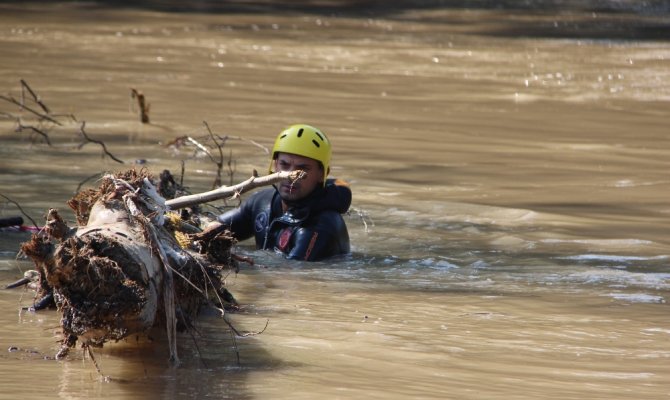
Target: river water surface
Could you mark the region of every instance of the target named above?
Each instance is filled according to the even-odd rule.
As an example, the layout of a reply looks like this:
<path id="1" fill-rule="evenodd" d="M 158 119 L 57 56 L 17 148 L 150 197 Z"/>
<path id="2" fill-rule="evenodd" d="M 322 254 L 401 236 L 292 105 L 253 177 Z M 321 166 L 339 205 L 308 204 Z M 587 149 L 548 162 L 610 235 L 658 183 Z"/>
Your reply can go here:
<path id="1" fill-rule="evenodd" d="M 632 2 L 605 2 L 610 8 L 552 10 L 490 7 L 365 10 L 302 7 L 292 12 L 269 11 L 261 2 L 232 2 L 239 8 L 180 10 L 100 5 L 95 3 L 0 3 L 0 91 L 20 99 L 22 78 L 36 91 L 54 114 L 73 114 L 77 122 L 61 116 L 62 126 L 43 124 L 52 145 L 30 130 L 16 131 L 18 116 L 24 125 L 37 124 L 30 114 L 4 100 L 0 104 L 0 190 L 39 223 L 50 206 L 73 219 L 65 203 L 80 186 L 94 187 L 93 174 L 142 166 L 157 174 L 165 168 L 179 176 L 184 161 L 184 183 L 194 192 L 212 189 L 216 166 L 193 148 L 166 145 L 185 134 L 204 142 L 208 134 L 204 121 L 217 134 L 230 136 L 222 154 L 233 159 L 235 183 L 268 166 L 266 150 L 283 127 L 300 121 L 316 125 L 328 133 L 334 146 L 332 175 L 348 180 L 354 192 L 353 210 L 346 217 L 354 249 L 350 258 L 308 264 L 289 262 L 241 242 L 237 250 L 257 261 L 228 281 L 245 311 L 227 316 L 240 331 L 266 330 L 260 335 L 235 339 L 219 316 L 203 316 L 196 332 L 180 336 L 181 368 L 169 369 L 167 344 L 159 336 L 153 344 L 128 340 L 93 352 L 105 380 L 79 349 L 62 361 L 49 360 L 58 349 L 58 313 L 21 311 L 33 301 L 30 291 L 0 290 L 0 398 L 128 399 L 132 398 L 331 399 L 664 399 L 670 397 L 670 240 L 667 233 L 670 216 L 670 54 L 668 6 L 661 2 L 645 2 L 647 9 Z M 16 255 L 27 233 L 0 232 L 0 280 L 4 286 L 33 266 Z M 150 104 L 151 124 L 141 124 L 130 88 L 144 92 Z M 102 155 L 101 146 L 91 143 L 81 146 L 80 123 L 124 165 Z M 3 200 L 0 216 L 22 215 L 15 204 Z"/>

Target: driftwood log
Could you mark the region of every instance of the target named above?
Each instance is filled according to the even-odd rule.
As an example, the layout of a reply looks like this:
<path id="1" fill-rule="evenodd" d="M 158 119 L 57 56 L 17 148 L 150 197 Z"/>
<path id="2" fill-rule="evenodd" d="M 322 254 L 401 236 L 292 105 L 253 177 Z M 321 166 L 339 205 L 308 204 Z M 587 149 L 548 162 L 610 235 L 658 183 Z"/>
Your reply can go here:
<path id="1" fill-rule="evenodd" d="M 171 363 L 178 364 L 176 337 L 178 328 L 189 327 L 202 305 L 209 303 L 223 310 L 224 305 L 236 302 L 224 286 L 227 273 L 238 270 L 238 258 L 230 252 L 235 240 L 227 231 L 205 241 L 188 242 L 189 235 L 179 231 L 179 217 L 169 212 L 170 207 L 176 209 L 235 195 L 252 188 L 290 178 L 301 178 L 301 172 L 273 174 L 265 177 L 253 177 L 238 185 L 201 194 L 166 201 L 157 191 L 151 176 L 145 171 L 130 170 L 119 174 L 105 176 L 99 188 L 79 193 L 67 203 L 75 211 L 78 227 L 69 228 L 56 210 L 49 210 L 44 230 L 22 245 L 23 252 L 33 260 L 40 275 L 40 291 L 43 296 L 53 296 L 58 310 L 62 313 L 61 323 L 63 335 L 62 347 L 56 358 L 64 357 L 78 340 L 84 347 L 99 347 L 109 341 L 118 341 L 132 334 L 143 333 L 156 326 L 164 326 L 167 333 Z"/>

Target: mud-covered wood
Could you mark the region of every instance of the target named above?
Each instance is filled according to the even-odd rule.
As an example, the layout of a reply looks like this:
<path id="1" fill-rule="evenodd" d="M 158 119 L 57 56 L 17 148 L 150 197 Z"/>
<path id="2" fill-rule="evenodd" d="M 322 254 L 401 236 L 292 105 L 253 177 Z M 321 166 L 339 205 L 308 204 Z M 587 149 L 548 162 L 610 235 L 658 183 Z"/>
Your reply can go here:
<path id="1" fill-rule="evenodd" d="M 130 170 L 124 173 L 105 176 L 98 190 L 79 193 L 68 203 L 76 214 L 78 226 L 70 229 L 55 209 L 49 211 L 44 231 L 22 245 L 23 252 L 35 261 L 36 268 L 42 276 L 41 287 L 43 294 L 52 293 L 58 309 L 62 313 L 63 347 L 61 356 L 78 341 L 87 346 L 101 346 L 106 342 L 120 340 L 132 334 L 142 333 L 157 325 L 165 326 L 169 342 L 171 361 L 178 363 L 176 340 L 177 326 L 189 326 L 203 304 L 212 302 L 219 307 L 223 306 L 221 297 L 231 298 L 224 286 L 224 279 L 229 270 L 238 268 L 236 260 L 231 253 L 232 237 L 225 232 L 210 242 L 202 245 L 206 252 L 194 246 L 182 248 L 175 238 L 174 232 L 165 228 L 167 210 L 164 199 L 158 195 L 149 174 L 145 171 Z"/>

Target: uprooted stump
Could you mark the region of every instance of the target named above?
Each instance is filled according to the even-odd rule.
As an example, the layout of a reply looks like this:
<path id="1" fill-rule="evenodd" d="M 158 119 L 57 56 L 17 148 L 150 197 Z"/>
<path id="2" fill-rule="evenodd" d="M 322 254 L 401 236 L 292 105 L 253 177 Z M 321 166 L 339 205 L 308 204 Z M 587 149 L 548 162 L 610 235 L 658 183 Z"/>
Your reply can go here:
<path id="1" fill-rule="evenodd" d="M 41 275 L 41 294 L 52 293 L 57 307 L 62 314 L 63 346 L 56 357 L 61 358 L 79 341 L 85 346 L 101 346 L 106 342 L 120 340 L 132 334 L 143 333 L 155 326 L 164 326 L 167 330 L 171 360 L 177 364 L 176 337 L 177 326 L 189 327 L 203 304 L 210 302 L 222 308 L 227 300 L 234 301 L 224 286 L 226 274 L 238 268 L 236 258 L 230 251 L 235 240 L 226 232 L 219 235 L 200 250 L 174 238 L 179 231 L 175 216 L 170 217 L 165 206 L 165 199 L 158 194 L 149 174 L 145 171 L 130 170 L 123 173 L 105 176 L 98 190 L 81 192 L 68 202 L 76 215 L 79 227 L 69 229 L 56 210 L 49 210 L 44 231 L 22 245 L 23 252 L 32 259 Z"/>

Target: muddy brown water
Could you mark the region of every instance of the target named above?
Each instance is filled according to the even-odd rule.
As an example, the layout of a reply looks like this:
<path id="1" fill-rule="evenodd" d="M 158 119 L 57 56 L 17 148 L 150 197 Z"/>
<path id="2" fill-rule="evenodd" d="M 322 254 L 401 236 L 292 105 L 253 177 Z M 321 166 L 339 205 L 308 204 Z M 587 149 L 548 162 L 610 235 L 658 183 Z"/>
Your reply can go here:
<path id="1" fill-rule="evenodd" d="M 255 337 L 233 338 L 219 315 L 203 315 L 196 333 L 180 335 L 181 368 L 169 369 L 166 344 L 159 331 L 151 344 L 134 338 L 93 351 L 105 380 L 80 349 L 61 362 L 48 359 L 58 350 L 58 314 L 54 311 L 30 312 L 31 292 L 0 290 L 0 398 L 82 398 L 443 399 L 666 399 L 670 394 L 669 246 L 670 150 L 670 45 L 667 39 L 668 16 L 666 3 L 609 1 L 587 8 L 556 10 L 490 7 L 410 9 L 335 12 L 330 8 L 267 12 L 262 3 L 243 3 L 235 10 L 207 8 L 187 10 L 88 3 L 38 4 L 0 3 L 0 85 L 3 94 L 20 98 L 20 79 L 25 79 L 54 113 L 74 114 L 78 121 L 49 128 L 50 147 L 28 131 L 16 132 L 13 116 L 31 124 L 31 116 L 6 102 L 0 103 L 0 190 L 39 222 L 50 206 L 68 213 L 65 203 L 81 183 L 94 174 L 136 166 L 179 173 L 184 160 L 186 184 L 195 192 L 211 189 L 215 168 L 209 159 L 190 148 L 175 149 L 164 145 L 179 136 L 207 137 L 204 121 L 218 134 L 229 135 L 223 154 L 234 159 L 234 182 L 268 167 L 266 149 L 283 126 L 304 121 L 326 130 L 334 144 L 333 175 L 350 181 L 354 192 L 353 211 L 346 217 L 354 253 L 348 258 L 309 264 L 289 262 L 241 242 L 237 251 L 258 261 L 229 280 L 231 290 L 245 306 L 245 312 L 227 316 L 242 331 L 267 330 Z M 16 256 L 26 233 L 0 232 L 0 280 L 4 286 L 32 266 Z M 134 87 L 148 96 L 152 124 L 142 125 L 129 92 Z M 91 143 L 79 148 L 80 121 L 89 135 L 102 141 L 123 165 L 101 155 L 101 147 Z M 20 214 L 15 205 L 3 200 L 0 217 Z"/>

